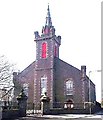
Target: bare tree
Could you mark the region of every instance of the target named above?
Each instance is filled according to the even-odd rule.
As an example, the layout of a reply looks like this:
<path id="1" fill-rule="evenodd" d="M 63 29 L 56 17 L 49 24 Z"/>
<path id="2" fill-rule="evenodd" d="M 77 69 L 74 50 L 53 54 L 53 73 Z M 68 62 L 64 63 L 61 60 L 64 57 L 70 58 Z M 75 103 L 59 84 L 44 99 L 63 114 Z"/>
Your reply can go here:
<path id="1" fill-rule="evenodd" d="M 3 97 L 7 95 L 9 92 L 10 94 L 10 92 L 13 88 L 14 87 L 13 82 L 13 78 L 14 64 L 11 64 L 4 55 L 0 56 L 0 88 L 2 93 L 3 89 L 5 89 L 7 91 L 5 95 L 4 93 L 4 96 L 1 97 Z"/>
<path id="2" fill-rule="evenodd" d="M 10 83 L 11 83 L 13 73 L 14 69 L 14 65 L 10 63 L 4 55 L 2 56 L 0 56 L 0 82 L 1 84 L 5 83 L 3 84 Z"/>

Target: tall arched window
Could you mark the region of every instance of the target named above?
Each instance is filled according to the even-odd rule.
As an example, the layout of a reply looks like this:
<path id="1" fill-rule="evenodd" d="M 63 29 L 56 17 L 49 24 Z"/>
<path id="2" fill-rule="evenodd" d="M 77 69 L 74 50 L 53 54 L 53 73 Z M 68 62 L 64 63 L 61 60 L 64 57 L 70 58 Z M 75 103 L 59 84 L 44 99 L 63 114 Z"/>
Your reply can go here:
<path id="1" fill-rule="evenodd" d="M 54 54 L 56 58 L 57 56 L 57 46 L 55 46 Z"/>
<path id="2" fill-rule="evenodd" d="M 68 79 L 65 84 L 66 90 L 66 95 L 73 95 L 73 80 L 69 79 Z"/>
<path id="3" fill-rule="evenodd" d="M 58 57 L 58 51 L 57 44 L 55 44 L 54 51 L 54 56 L 57 57 Z"/>
<path id="4" fill-rule="evenodd" d="M 43 95 L 46 91 L 47 93 L 47 78 L 48 77 L 45 76 L 41 77 L 41 95 Z"/>
<path id="5" fill-rule="evenodd" d="M 42 58 L 46 58 L 47 56 L 47 43 L 43 42 L 45 43 L 42 43 Z"/>
<path id="6" fill-rule="evenodd" d="M 24 83 L 23 85 L 23 89 L 26 96 L 28 96 L 29 88 L 29 83 Z"/>

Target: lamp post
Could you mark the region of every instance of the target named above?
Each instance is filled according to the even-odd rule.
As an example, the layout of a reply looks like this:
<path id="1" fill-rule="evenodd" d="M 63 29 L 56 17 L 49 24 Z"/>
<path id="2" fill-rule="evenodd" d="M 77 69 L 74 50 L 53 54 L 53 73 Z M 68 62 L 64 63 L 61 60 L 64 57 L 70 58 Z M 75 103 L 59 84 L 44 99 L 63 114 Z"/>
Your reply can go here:
<path id="1" fill-rule="evenodd" d="M 93 71 L 89 71 L 89 82 L 88 80 L 89 84 L 89 109 L 90 107 L 89 111 L 91 115 L 91 92 L 90 79 L 90 73 Z"/>
<path id="2" fill-rule="evenodd" d="M 101 72 L 103 70 L 95 70 L 93 71 L 89 71 L 89 82 L 88 80 L 89 84 L 89 99 L 90 111 L 90 115 L 91 113 L 91 89 L 90 80 L 91 82 L 90 78 L 90 74 L 93 72 Z"/>

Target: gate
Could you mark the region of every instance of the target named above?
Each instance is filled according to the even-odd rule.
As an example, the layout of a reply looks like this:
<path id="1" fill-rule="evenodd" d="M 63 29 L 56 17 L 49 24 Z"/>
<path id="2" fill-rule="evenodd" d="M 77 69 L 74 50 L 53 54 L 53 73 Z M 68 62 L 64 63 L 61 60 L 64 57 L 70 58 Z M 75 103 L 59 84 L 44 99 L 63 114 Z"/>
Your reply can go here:
<path id="1" fill-rule="evenodd" d="M 40 102 L 36 103 L 27 103 L 27 114 L 40 114 L 41 112 Z"/>

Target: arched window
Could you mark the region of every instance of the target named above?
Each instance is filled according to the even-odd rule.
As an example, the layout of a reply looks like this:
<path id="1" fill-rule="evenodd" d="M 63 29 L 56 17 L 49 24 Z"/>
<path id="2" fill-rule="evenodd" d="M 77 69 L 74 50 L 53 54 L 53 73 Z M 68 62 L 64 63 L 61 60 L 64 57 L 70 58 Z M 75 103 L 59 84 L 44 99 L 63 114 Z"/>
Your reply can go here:
<path id="1" fill-rule="evenodd" d="M 70 79 L 68 79 L 65 84 L 66 91 L 66 95 L 73 95 L 73 81 Z"/>
<path id="2" fill-rule="evenodd" d="M 43 95 L 46 91 L 47 93 L 47 78 L 48 77 L 45 76 L 41 77 L 41 95 Z"/>
<path id="3" fill-rule="evenodd" d="M 43 42 L 45 43 L 42 43 L 42 58 L 46 58 L 47 56 L 47 43 Z"/>
<path id="4" fill-rule="evenodd" d="M 23 89 L 26 96 L 28 96 L 29 88 L 29 83 L 24 83 L 23 85 Z"/>
<path id="5" fill-rule="evenodd" d="M 57 56 L 57 46 L 55 46 L 54 54 L 56 58 Z"/>

